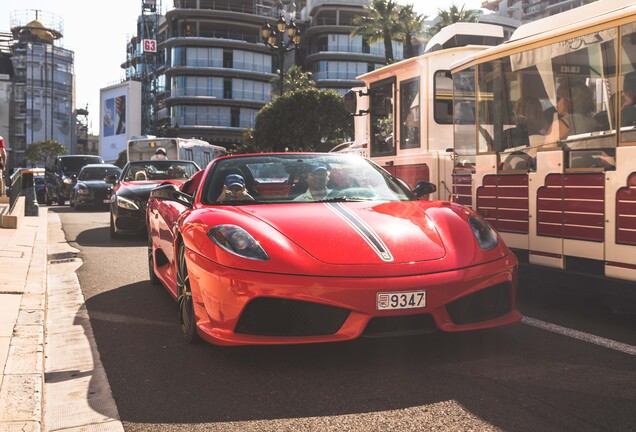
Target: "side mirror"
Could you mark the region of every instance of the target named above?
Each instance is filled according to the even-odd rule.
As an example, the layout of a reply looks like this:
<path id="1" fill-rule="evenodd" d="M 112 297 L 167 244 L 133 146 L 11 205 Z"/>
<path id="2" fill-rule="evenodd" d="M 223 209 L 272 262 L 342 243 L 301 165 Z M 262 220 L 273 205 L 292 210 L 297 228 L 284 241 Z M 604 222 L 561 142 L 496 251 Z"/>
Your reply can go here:
<path id="1" fill-rule="evenodd" d="M 349 90 L 344 96 L 344 105 L 345 111 L 349 114 L 353 115 L 357 114 L 357 99 L 356 92 L 352 90 Z"/>
<path id="2" fill-rule="evenodd" d="M 192 208 L 194 200 L 192 196 L 180 191 L 178 187 L 173 184 L 165 184 L 157 187 L 153 189 L 150 193 L 150 198 L 154 198 L 158 200 L 166 201 L 170 201 L 177 202 L 189 208 Z"/>
<path id="3" fill-rule="evenodd" d="M 418 181 L 415 188 L 411 191 L 416 197 L 420 198 L 425 195 L 429 195 L 436 192 L 436 185 L 430 182 L 426 181 Z"/>
<path id="4" fill-rule="evenodd" d="M 113 184 L 113 185 L 117 183 L 118 179 L 118 175 L 116 174 L 110 174 L 104 178 L 104 180 L 106 183 Z"/>

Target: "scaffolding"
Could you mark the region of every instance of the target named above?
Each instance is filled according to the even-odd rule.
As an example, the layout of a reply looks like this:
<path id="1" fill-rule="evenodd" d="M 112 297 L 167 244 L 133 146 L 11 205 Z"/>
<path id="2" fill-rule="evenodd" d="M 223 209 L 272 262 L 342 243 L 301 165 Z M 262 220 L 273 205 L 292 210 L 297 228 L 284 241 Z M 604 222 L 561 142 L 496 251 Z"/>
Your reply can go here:
<path id="1" fill-rule="evenodd" d="M 151 134 L 155 132 L 157 128 L 156 122 L 155 105 L 157 94 L 164 90 L 159 88 L 157 69 L 159 64 L 160 51 L 158 48 L 158 27 L 163 16 L 161 14 L 162 9 L 161 0 L 142 0 L 141 11 L 138 22 L 137 54 L 140 60 L 140 74 L 139 79 L 142 84 L 142 134 Z"/>

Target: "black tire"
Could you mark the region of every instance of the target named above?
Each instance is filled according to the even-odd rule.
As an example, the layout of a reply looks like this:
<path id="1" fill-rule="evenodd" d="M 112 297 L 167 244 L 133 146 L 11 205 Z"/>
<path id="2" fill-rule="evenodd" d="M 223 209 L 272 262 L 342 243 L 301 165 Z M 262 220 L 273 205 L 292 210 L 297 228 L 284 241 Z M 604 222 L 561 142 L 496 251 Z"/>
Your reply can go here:
<path id="1" fill-rule="evenodd" d="M 60 193 L 59 195 L 58 193 L 57 200 L 57 204 L 63 206 L 65 204 L 65 200 Z"/>
<path id="2" fill-rule="evenodd" d="M 149 229 L 148 236 L 148 262 L 149 276 L 150 282 L 154 285 L 159 285 L 160 281 L 154 269 L 154 250 L 153 252 L 151 234 Z"/>
<path id="3" fill-rule="evenodd" d="M 186 262 L 185 261 L 185 245 L 181 242 L 178 247 L 177 262 L 177 273 L 176 282 L 177 296 L 179 311 L 179 316 L 183 337 L 190 343 L 197 343 L 200 339 L 196 329 L 196 318 L 194 312 L 194 304 L 190 287 L 190 280 Z"/>
<path id="4" fill-rule="evenodd" d="M 53 201 L 52 200 L 47 191 L 47 193 L 45 193 L 45 202 L 47 206 L 51 206 Z"/>
<path id="5" fill-rule="evenodd" d="M 113 215 L 111 211 L 110 216 L 110 238 L 113 239 L 117 239 L 121 236 L 116 232 Z"/>

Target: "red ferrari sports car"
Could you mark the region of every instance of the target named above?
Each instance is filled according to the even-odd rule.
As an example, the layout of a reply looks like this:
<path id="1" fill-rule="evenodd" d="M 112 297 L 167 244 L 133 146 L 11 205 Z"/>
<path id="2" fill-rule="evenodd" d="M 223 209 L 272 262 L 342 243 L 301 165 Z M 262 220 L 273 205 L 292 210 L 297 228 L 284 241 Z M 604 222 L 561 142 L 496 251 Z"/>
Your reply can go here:
<path id="1" fill-rule="evenodd" d="M 152 281 L 163 284 L 177 301 L 182 331 L 188 342 L 201 338 L 218 345 L 308 343 L 350 340 L 362 336 L 375 337 L 426 333 L 440 329 L 447 332 L 489 328 L 518 322 L 521 316 L 515 307 L 517 280 L 517 260 L 488 222 L 470 209 L 450 202 L 421 200 L 417 197 L 434 192 L 433 184 L 422 182 L 413 190 L 364 157 L 340 154 L 286 153 L 227 156 L 218 159 L 180 186 L 165 183 L 151 192 L 147 207 L 149 273 Z"/>

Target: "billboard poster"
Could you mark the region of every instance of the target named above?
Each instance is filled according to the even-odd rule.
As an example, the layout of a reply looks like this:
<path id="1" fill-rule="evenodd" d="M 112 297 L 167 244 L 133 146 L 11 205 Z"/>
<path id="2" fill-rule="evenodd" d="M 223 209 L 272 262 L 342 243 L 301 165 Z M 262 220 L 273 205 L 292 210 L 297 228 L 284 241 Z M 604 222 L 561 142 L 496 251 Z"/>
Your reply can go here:
<path id="1" fill-rule="evenodd" d="M 107 99 L 104 101 L 103 112 L 103 136 L 107 137 L 117 135 L 126 134 L 126 95 L 122 95 L 116 97 Z"/>

